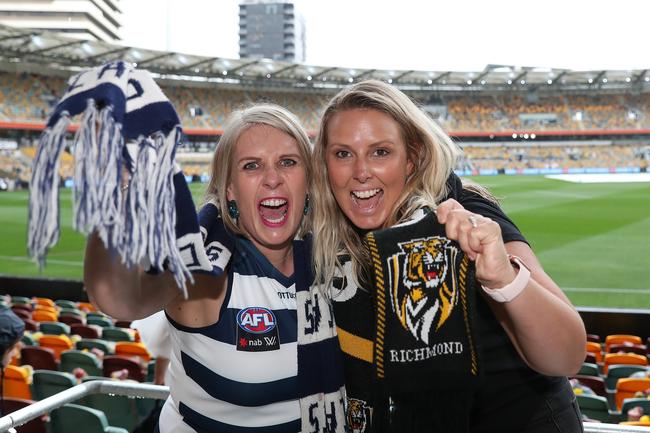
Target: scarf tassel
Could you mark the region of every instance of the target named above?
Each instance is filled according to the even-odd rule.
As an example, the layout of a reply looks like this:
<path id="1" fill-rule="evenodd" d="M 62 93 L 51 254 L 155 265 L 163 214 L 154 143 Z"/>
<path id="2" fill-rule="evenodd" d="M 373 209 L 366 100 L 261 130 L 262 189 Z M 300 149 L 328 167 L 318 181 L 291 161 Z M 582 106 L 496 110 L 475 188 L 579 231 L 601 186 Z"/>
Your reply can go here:
<path id="1" fill-rule="evenodd" d="M 59 195 L 58 191 L 60 179 L 58 175 L 60 156 L 65 146 L 65 133 L 70 123 L 70 119 L 67 113 L 62 113 L 61 117 L 52 128 L 45 131 L 41 136 L 32 169 L 33 175 L 30 182 L 28 247 L 28 254 L 35 259 L 41 269 L 44 268 L 47 251 L 59 241 Z"/>

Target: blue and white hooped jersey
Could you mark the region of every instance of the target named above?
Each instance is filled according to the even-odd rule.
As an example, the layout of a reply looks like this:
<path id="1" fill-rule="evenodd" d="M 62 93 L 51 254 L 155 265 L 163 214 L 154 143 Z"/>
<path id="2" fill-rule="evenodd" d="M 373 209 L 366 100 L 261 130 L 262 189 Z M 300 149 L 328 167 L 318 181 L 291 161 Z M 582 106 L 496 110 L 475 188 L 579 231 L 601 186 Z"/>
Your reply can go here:
<path id="1" fill-rule="evenodd" d="M 189 328 L 176 323 L 168 316 L 173 349 L 170 362 L 170 396 L 162 411 L 159 424 L 161 433 L 175 432 L 274 433 L 300 432 L 301 427 L 298 379 L 296 293 L 294 278 L 282 275 L 248 240 L 238 237 L 228 272 L 228 286 L 218 322 L 202 328 Z"/>

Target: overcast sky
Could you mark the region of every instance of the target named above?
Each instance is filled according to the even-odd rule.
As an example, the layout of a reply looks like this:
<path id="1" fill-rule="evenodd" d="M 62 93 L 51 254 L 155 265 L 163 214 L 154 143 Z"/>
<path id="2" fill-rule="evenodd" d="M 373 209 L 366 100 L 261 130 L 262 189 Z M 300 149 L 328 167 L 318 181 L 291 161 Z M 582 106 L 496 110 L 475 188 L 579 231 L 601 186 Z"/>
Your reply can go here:
<path id="1" fill-rule="evenodd" d="M 295 0 L 296 10 L 301 11 L 306 21 L 307 43 L 306 64 L 320 66 L 336 66 L 357 68 L 480 71 L 488 64 L 565 68 L 577 70 L 610 69 L 650 69 L 650 1 L 562 0 L 396 0 Z M 238 58 L 238 0 L 122 0 L 124 44 L 140 47 L 228 58 Z"/>

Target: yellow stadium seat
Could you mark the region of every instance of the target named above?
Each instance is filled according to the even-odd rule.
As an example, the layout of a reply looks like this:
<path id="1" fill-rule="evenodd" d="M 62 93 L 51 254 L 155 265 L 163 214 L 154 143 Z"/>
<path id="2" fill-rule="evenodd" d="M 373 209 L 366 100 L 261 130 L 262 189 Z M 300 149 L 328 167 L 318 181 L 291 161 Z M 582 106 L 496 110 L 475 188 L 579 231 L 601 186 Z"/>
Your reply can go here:
<path id="1" fill-rule="evenodd" d="M 56 359 L 59 360 L 62 352 L 68 350 L 72 349 L 74 345 L 72 341 L 68 336 L 64 335 L 42 335 L 39 340 L 39 346 L 49 348 L 54 351 Z"/>
<path id="2" fill-rule="evenodd" d="M 132 356 L 136 356 L 147 362 L 151 361 L 151 356 L 148 351 L 144 344 L 139 342 L 116 342 L 115 347 L 115 355 Z"/>

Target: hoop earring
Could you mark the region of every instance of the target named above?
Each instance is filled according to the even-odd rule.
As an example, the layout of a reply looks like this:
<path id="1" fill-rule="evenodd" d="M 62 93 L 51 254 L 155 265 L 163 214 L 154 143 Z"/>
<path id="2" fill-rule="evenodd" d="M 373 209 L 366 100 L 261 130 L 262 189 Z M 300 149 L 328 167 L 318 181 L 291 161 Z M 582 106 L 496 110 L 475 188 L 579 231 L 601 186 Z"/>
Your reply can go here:
<path id="1" fill-rule="evenodd" d="M 235 220 L 237 219 L 239 215 L 239 211 L 237 207 L 237 204 L 235 200 L 231 200 L 227 202 L 228 210 L 230 217 Z"/>
<path id="2" fill-rule="evenodd" d="M 303 215 L 307 215 L 309 212 L 311 208 L 310 205 L 310 201 L 309 194 L 307 194 L 306 197 L 304 206 L 303 211 Z"/>

